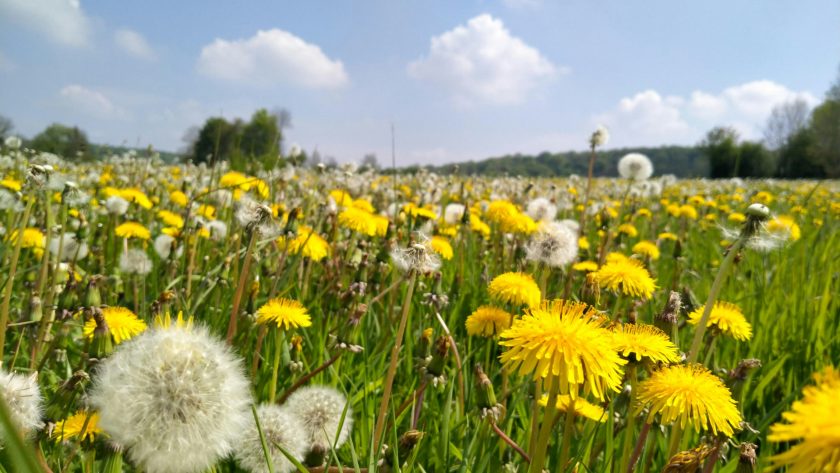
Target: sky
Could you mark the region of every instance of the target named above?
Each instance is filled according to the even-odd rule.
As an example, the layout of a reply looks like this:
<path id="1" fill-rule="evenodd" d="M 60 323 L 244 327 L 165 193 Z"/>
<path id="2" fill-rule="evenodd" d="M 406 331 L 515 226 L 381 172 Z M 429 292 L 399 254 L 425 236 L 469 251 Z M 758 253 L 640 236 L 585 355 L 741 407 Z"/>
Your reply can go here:
<path id="1" fill-rule="evenodd" d="M 759 139 L 772 107 L 798 98 L 816 106 L 837 76 L 840 57 L 840 2 L 833 0 L 706 0 L 698 3 L 667 0 L 390 0 L 226 1 L 0 0 L 0 113 L 12 119 L 17 133 L 31 137 L 52 122 L 79 125 L 94 142 L 174 151 L 183 148 L 185 131 L 212 116 L 248 118 L 258 107 L 289 109 L 293 122 L 284 141 L 348 163 L 374 152 L 385 164 L 391 160 L 391 123 L 395 130 L 397 164 L 443 164 L 519 152 L 524 154 L 586 149 L 589 134 L 601 123 L 611 131 L 607 148 L 697 143 L 713 125 L 734 126 L 745 139 Z"/>

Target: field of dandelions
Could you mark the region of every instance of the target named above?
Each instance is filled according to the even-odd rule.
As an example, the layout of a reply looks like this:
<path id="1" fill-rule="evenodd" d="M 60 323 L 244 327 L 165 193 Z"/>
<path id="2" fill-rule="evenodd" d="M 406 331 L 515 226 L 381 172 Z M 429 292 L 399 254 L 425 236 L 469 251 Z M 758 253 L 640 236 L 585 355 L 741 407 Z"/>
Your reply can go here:
<path id="1" fill-rule="evenodd" d="M 840 220 L 840 187 L 837 182 L 797 181 L 683 180 L 657 175 L 646 157 L 632 153 L 619 162 L 620 178 L 521 179 L 428 174 L 390 175 L 352 169 L 295 166 L 294 156 L 238 173 L 225 166 L 168 165 L 153 157 L 115 156 L 99 163 L 77 163 L 23 149 L 13 139 L 0 148 L 0 299 L 0 472 L 441 472 L 749 472 L 753 471 L 840 472 Z M 597 131 L 592 140 L 592 161 L 602 141 Z"/>

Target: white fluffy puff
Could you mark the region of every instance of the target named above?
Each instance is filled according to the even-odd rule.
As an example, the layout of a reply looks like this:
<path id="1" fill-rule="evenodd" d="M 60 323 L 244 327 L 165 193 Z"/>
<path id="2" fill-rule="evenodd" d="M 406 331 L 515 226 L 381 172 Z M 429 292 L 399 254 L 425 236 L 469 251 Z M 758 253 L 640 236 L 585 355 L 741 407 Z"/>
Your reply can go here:
<path id="1" fill-rule="evenodd" d="M 541 196 L 530 201 L 527 205 L 526 210 L 526 214 L 534 220 L 536 221 L 551 222 L 556 218 L 557 212 L 557 207 L 548 199 Z"/>
<path id="2" fill-rule="evenodd" d="M 5 401 L 10 409 L 12 419 L 24 435 L 29 435 L 44 426 L 41 420 L 43 408 L 43 401 L 37 381 L 37 376 L 33 374 L 28 376 L 10 373 L 0 369 L 0 395 Z M 0 431 L 0 447 L 2 447 L 4 434 Z"/>
<path id="3" fill-rule="evenodd" d="M 205 328 L 199 326 L 185 327 L 154 328 L 119 346 L 116 352 L 102 363 L 96 374 L 89 402 L 100 414 L 100 426 L 118 446 L 127 450 L 129 459 L 142 470 L 151 473 L 189 473 L 205 471 L 232 451 L 242 433 L 253 423 L 250 390 L 241 361 L 222 341 L 210 335 Z"/>
<path id="4" fill-rule="evenodd" d="M 629 153 L 621 158 L 618 163 L 618 170 L 621 177 L 627 179 L 638 181 L 649 179 L 654 171 L 652 163 L 648 157 L 639 153 Z"/>
<path id="5" fill-rule="evenodd" d="M 578 252 L 578 234 L 565 223 L 553 222 L 541 225 L 538 231 L 534 233 L 526 247 L 526 259 L 541 262 L 551 267 L 562 267 L 574 261 Z"/>
<path id="6" fill-rule="evenodd" d="M 262 432 L 265 438 L 272 462 L 274 473 L 288 473 L 294 471 L 295 467 L 275 445 L 279 443 L 290 455 L 302 462 L 309 446 L 303 427 L 299 418 L 291 414 L 286 408 L 270 404 L 262 404 L 257 409 L 257 414 Z M 240 443 L 236 449 L 234 456 L 239 466 L 252 473 L 265 473 L 269 471 L 267 465 L 259 433 L 256 423 L 252 421 L 248 429 L 242 434 Z"/>
<path id="7" fill-rule="evenodd" d="M 312 386 L 310 387 L 302 388 L 292 394 L 284 405 L 290 413 L 300 419 L 309 449 L 319 448 L 326 451 L 333 447 L 333 443 L 337 449 L 348 439 L 352 429 L 352 410 L 349 406 L 340 431 L 339 427 L 341 419 L 347 400 L 343 394 L 333 388 L 324 386 Z M 337 441 L 335 435 L 338 431 Z"/>

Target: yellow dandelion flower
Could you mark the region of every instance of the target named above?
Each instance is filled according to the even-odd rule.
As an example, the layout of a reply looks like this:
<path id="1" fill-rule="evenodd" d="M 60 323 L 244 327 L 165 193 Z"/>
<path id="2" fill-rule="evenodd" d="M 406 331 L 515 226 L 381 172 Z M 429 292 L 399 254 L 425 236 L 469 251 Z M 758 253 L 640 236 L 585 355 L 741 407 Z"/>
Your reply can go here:
<path id="1" fill-rule="evenodd" d="M 635 213 L 636 217 L 641 217 L 650 218 L 652 217 L 652 213 L 649 209 L 645 208 L 641 208 Z"/>
<path id="2" fill-rule="evenodd" d="M 183 218 L 179 215 L 173 212 L 166 210 L 160 210 L 158 213 L 158 218 L 160 218 L 163 223 L 170 227 L 183 228 L 184 224 Z"/>
<path id="3" fill-rule="evenodd" d="M 696 430 L 710 430 L 715 434 L 721 433 L 730 437 L 740 428 L 741 416 L 737 406 L 729 390 L 720 379 L 703 366 L 698 364 L 691 365 L 670 365 L 654 372 L 637 386 L 636 416 L 646 407 L 651 408 L 646 421 L 651 423 L 656 415 L 660 415 L 662 424 L 678 421 L 682 428 L 692 425 Z"/>
<path id="4" fill-rule="evenodd" d="M 773 195 L 766 191 L 760 191 L 755 194 L 752 199 L 752 203 L 761 203 L 767 205 L 771 203 L 774 199 Z"/>
<path id="5" fill-rule="evenodd" d="M 229 171 L 220 177 L 219 186 L 225 188 L 231 188 L 238 187 L 247 190 L 242 187 L 249 179 L 245 174 L 235 171 Z"/>
<path id="6" fill-rule="evenodd" d="M 125 189 L 121 189 L 119 192 L 119 196 L 129 202 L 133 202 L 146 209 L 150 209 L 153 205 L 152 202 L 142 190 L 135 188 L 129 188 Z"/>
<path id="7" fill-rule="evenodd" d="M 45 236 L 38 228 L 31 227 L 23 229 L 21 247 L 24 248 L 28 248 L 36 250 L 42 250 L 45 246 Z M 17 244 L 19 230 L 14 230 L 9 237 L 9 242 L 11 246 Z"/>
<path id="8" fill-rule="evenodd" d="M 511 326 L 513 316 L 504 310 L 496 307 L 484 305 L 480 307 L 467 317 L 466 322 L 466 328 L 468 335 L 473 336 L 491 337 L 496 336 Z"/>
<path id="9" fill-rule="evenodd" d="M 256 311 L 257 324 L 264 324 L 275 323 L 280 329 L 287 330 L 300 327 L 307 327 L 311 326 L 311 320 L 307 310 L 299 301 L 285 298 L 275 298 L 270 300 Z"/>
<path id="10" fill-rule="evenodd" d="M 509 347 L 500 358 L 506 369 L 519 371 L 522 375 L 533 373 L 534 379 L 542 379 L 550 386 L 556 386 L 559 394 L 566 394 L 574 398 L 579 397 L 581 387 L 584 394 L 591 394 L 599 400 L 604 400 L 606 391 L 619 392 L 623 375 L 621 366 L 627 363 L 618 354 L 614 348 L 610 334 L 602 325 L 604 319 L 593 317 L 593 309 L 585 303 L 570 301 L 556 300 L 543 303 L 540 307 L 527 310 L 524 316 L 514 321 L 511 328 L 501 333 L 500 345 Z"/>
<path id="11" fill-rule="evenodd" d="M 211 220 L 215 218 L 216 209 L 213 205 L 203 204 L 198 207 L 197 214 L 207 219 Z"/>
<path id="12" fill-rule="evenodd" d="M 161 229 L 161 233 L 174 237 L 176 237 L 180 236 L 181 231 L 179 228 L 171 227 L 165 227 Z"/>
<path id="13" fill-rule="evenodd" d="M 386 236 L 390 222 L 387 217 L 379 215 L 373 215 L 374 235 L 378 237 L 382 237 Z"/>
<path id="14" fill-rule="evenodd" d="M 504 200 L 497 200 L 490 203 L 485 214 L 487 220 L 498 225 L 500 230 L 505 233 L 518 233 L 527 235 L 536 231 L 537 225 L 530 217 L 523 213 L 511 202 Z"/>
<path id="15" fill-rule="evenodd" d="M 617 263 L 626 261 L 630 258 L 623 254 L 618 252 L 611 252 L 606 255 L 605 260 L 607 264 Z"/>
<path id="16" fill-rule="evenodd" d="M 578 240 L 578 245 L 581 250 L 587 250 L 590 248 L 590 244 L 587 238 L 585 237 L 580 237 Z"/>
<path id="17" fill-rule="evenodd" d="M 375 209 L 373 205 L 367 200 L 363 199 L 358 199 L 353 201 L 351 205 L 356 208 L 363 210 L 370 213 L 374 213 Z"/>
<path id="18" fill-rule="evenodd" d="M 736 223 L 740 223 L 738 224 L 745 222 L 747 218 L 744 214 L 738 212 L 734 212 L 729 214 L 727 218 L 729 222 Z"/>
<path id="19" fill-rule="evenodd" d="M 654 242 L 648 240 L 644 240 L 635 244 L 632 248 L 633 253 L 647 257 L 653 260 L 658 260 L 660 256 L 660 251 Z"/>
<path id="20" fill-rule="evenodd" d="M 22 182 L 9 177 L 7 177 L 0 180 L 0 186 L 4 187 L 15 192 L 21 191 L 22 187 Z"/>
<path id="21" fill-rule="evenodd" d="M 447 260 L 452 260 L 454 253 L 453 248 L 447 239 L 439 236 L 433 236 L 430 243 L 434 251 L 440 255 L 442 259 Z"/>
<path id="22" fill-rule="evenodd" d="M 329 195 L 336 203 L 336 205 L 343 207 L 347 207 L 352 206 L 353 202 L 352 198 L 347 191 L 337 189 L 330 191 Z"/>
<path id="23" fill-rule="evenodd" d="M 597 422 L 606 422 L 607 417 L 604 409 L 597 405 L 593 404 L 582 398 L 579 397 L 574 400 L 573 409 L 576 416 L 590 419 Z M 569 412 L 569 407 L 572 403 L 572 398 L 567 395 L 559 395 L 556 401 L 556 408 L 560 411 L 565 412 Z M 547 406 L 548 402 L 548 396 L 544 394 L 538 402 L 543 407 Z"/>
<path id="24" fill-rule="evenodd" d="M 770 471 L 785 467 L 792 473 L 837 472 L 840 464 L 840 426 L 837 422 L 837 403 L 840 398 L 840 371 L 832 367 L 828 367 L 814 375 L 815 385 L 804 387 L 802 399 L 793 403 L 790 410 L 782 414 L 784 421 L 772 425 L 767 439 L 772 442 L 798 442 L 787 451 L 776 455 L 770 458 Z"/>
<path id="25" fill-rule="evenodd" d="M 115 232 L 117 236 L 128 239 L 135 238 L 145 240 L 149 240 L 151 237 L 149 230 L 141 224 L 136 222 L 126 222 L 116 227 Z"/>
<path id="26" fill-rule="evenodd" d="M 188 198 L 184 192 L 178 191 L 174 191 L 169 194 L 170 201 L 177 205 L 181 207 L 186 207 L 188 203 Z"/>
<path id="27" fill-rule="evenodd" d="M 647 359 L 653 362 L 674 363 L 680 360 L 677 348 L 663 331 L 652 325 L 640 324 L 622 324 L 613 328 L 613 339 L 616 350 L 624 357 L 637 362 Z"/>
<path id="28" fill-rule="evenodd" d="M 477 216 L 472 213 L 469 214 L 470 226 L 471 230 L 480 234 L 485 238 L 489 237 L 491 232 L 490 227 Z"/>
<path id="29" fill-rule="evenodd" d="M 641 263 L 637 260 L 628 258 L 623 261 L 608 262 L 597 271 L 592 273 L 594 281 L 601 288 L 633 297 L 644 299 L 649 299 L 656 288 L 655 281 Z"/>
<path id="30" fill-rule="evenodd" d="M 752 336 L 752 330 L 751 326 L 744 316 L 741 310 L 737 305 L 723 301 L 719 301 L 714 304 L 707 323 L 707 327 L 715 327 L 725 334 L 741 341 L 748 341 Z M 701 320 L 705 305 L 691 312 L 688 316 L 688 322 L 694 325 L 698 324 Z"/>
<path id="31" fill-rule="evenodd" d="M 661 240 L 668 240 L 677 241 L 679 237 L 675 234 L 670 232 L 663 232 L 658 235 L 658 239 Z"/>
<path id="32" fill-rule="evenodd" d="M 57 442 L 66 441 L 76 438 L 93 441 L 95 436 L 103 432 L 99 427 L 99 414 L 95 412 L 79 411 L 66 419 L 57 422 L 53 430 L 49 436 Z"/>
<path id="33" fill-rule="evenodd" d="M 101 309 L 102 313 L 111 335 L 115 344 L 119 344 L 130 339 L 146 330 L 147 326 L 145 322 L 137 317 L 133 312 L 126 308 L 120 307 L 106 307 Z M 92 340 L 96 328 L 96 324 L 95 320 L 91 318 L 85 324 L 83 330 L 85 337 Z"/>
<path id="34" fill-rule="evenodd" d="M 300 226 L 298 229 L 298 235 L 289 241 L 288 250 L 290 254 L 296 254 L 300 253 L 305 257 L 315 261 L 321 261 L 331 253 L 331 248 L 328 242 L 323 238 L 312 230 L 312 228 L 307 226 Z M 285 237 L 278 238 L 278 244 L 281 248 L 285 248 Z"/>
<path id="35" fill-rule="evenodd" d="M 436 220 L 438 217 L 435 212 L 427 208 L 418 206 L 412 203 L 404 205 L 403 210 L 404 212 L 415 219 L 420 218 L 430 220 Z"/>
<path id="36" fill-rule="evenodd" d="M 541 300 L 541 293 L 539 287 L 531 276 L 527 274 L 519 272 L 508 272 L 495 277 L 490 283 L 488 287 L 489 294 L 496 299 L 502 302 L 511 304 L 515 306 L 524 305 L 531 307 L 535 307 L 539 305 Z"/>
<path id="37" fill-rule="evenodd" d="M 154 327 L 158 329 L 169 329 L 173 327 L 190 329 L 193 324 L 193 317 L 191 316 L 184 320 L 183 311 L 179 311 L 174 321 L 168 311 L 162 315 L 160 314 L 156 315 L 154 321 Z"/>
<path id="38" fill-rule="evenodd" d="M 374 215 L 363 210 L 353 207 L 348 207 L 339 213 L 338 218 L 338 224 L 343 227 L 368 236 L 375 236 L 377 233 L 377 225 L 374 219 Z"/>
<path id="39" fill-rule="evenodd" d="M 638 236 L 638 231 L 634 225 L 626 223 L 619 226 L 618 229 L 619 233 L 623 233 L 632 238 Z"/>
<path id="40" fill-rule="evenodd" d="M 586 272 L 590 272 L 597 271 L 599 265 L 594 261 L 587 260 L 576 263 L 572 265 L 572 269 L 576 271 Z"/>
<path id="41" fill-rule="evenodd" d="M 766 225 L 767 230 L 771 233 L 782 236 L 792 241 L 798 241 L 801 237 L 801 229 L 792 217 L 785 215 L 780 215 L 770 220 Z"/>

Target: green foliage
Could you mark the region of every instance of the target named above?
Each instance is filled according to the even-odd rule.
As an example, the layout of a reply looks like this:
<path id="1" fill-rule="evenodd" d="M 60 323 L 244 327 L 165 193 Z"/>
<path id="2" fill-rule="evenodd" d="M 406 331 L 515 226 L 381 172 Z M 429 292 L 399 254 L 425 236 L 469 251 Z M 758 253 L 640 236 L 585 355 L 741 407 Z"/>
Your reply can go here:
<path id="1" fill-rule="evenodd" d="M 55 123 L 49 126 L 43 131 L 34 137 L 28 144 L 29 148 L 39 151 L 52 153 L 69 159 L 73 159 L 85 155 L 89 149 L 89 144 L 87 136 L 85 132 L 75 126 L 71 127 Z"/>
<path id="2" fill-rule="evenodd" d="M 708 132 L 704 140 L 700 143 L 700 147 L 707 158 L 710 166 L 710 177 L 715 178 L 725 178 L 737 176 L 737 169 L 739 165 L 738 138 L 738 134 L 733 128 L 727 127 L 716 127 Z"/>
<path id="3" fill-rule="evenodd" d="M 814 154 L 823 167 L 826 176 L 834 178 L 840 177 L 840 97 L 834 99 L 830 94 L 828 99 L 819 106 L 813 110 L 810 128 L 813 134 Z M 835 86 L 839 91 L 840 86 Z"/>
<path id="4" fill-rule="evenodd" d="M 222 160 L 229 161 L 234 169 L 245 169 L 249 163 L 258 160 L 265 163 L 276 159 L 279 152 L 282 135 L 282 131 L 278 125 L 278 117 L 270 113 L 265 109 L 260 109 L 253 114 L 250 121 L 246 123 L 239 119 L 229 121 L 221 117 L 210 117 L 201 128 L 195 141 L 192 146 L 191 158 L 194 163 L 212 163 Z"/>
<path id="5" fill-rule="evenodd" d="M 815 152 L 813 132 L 809 129 L 803 129 L 790 137 L 783 147 L 778 150 L 778 160 L 777 177 L 786 178 L 825 177 L 825 171 Z"/>

